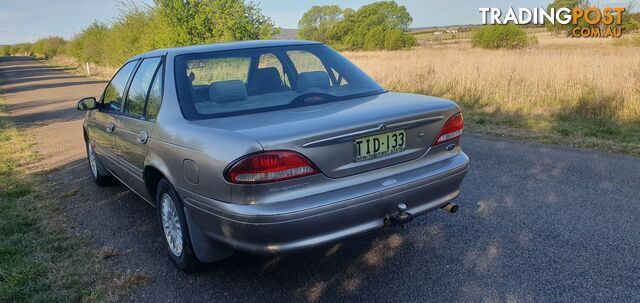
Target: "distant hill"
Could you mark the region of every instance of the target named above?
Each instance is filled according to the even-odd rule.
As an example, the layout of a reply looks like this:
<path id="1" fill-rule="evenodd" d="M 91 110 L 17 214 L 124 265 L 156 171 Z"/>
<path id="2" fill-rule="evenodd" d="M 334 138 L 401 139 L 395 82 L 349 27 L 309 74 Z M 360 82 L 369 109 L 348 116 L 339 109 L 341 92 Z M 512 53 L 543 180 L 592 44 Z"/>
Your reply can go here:
<path id="1" fill-rule="evenodd" d="M 463 31 L 467 31 L 472 28 L 481 26 L 482 25 L 474 24 L 466 24 L 464 25 L 456 25 L 440 26 L 424 27 L 420 27 L 410 28 L 409 31 L 413 33 L 420 32 L 439 31 L 456 30 Z"/>
<path id="2" fill-rule="evenodd" d="M 467 25 L 457 25 L 443 26 L 421 27 L 417 27 L 409 28 L 409 32 L 421 32 L 426 31 L 443 30 L 447 30 L 460 29 L 464 30 L 478 25 L 469 24 Z M 297 35 L 298 29 L 281 28 L 281 32 L 275 39 L 286 40 L 298 39 Z"/>
<path id="3" fill-rule="evenodd" d="M 285 40 L 290 40 L 297 39 L 297 35 L 298 29 L 292 29 L 282 28 L 280 29 L 280 33 L 277 37 L 276 35 L 276 39 Z"/>

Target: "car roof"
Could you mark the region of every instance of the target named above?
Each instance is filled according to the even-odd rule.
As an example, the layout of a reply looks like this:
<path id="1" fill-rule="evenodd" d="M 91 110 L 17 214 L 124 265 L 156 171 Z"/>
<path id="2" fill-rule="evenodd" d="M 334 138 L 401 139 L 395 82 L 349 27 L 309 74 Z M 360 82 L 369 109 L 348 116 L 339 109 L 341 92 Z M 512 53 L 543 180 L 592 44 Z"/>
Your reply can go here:
<path id="1" fill-rule="evenodd" d="M 165 55 L 177 55 L 193 53 L 197 53 L 221 51 L 236 50 L 258 48 L 288 46 L 299 45 L 307 45 L 322 44 L 321 42 L 301 40 L 252 40 L 250 41 L 245 41 L 231 42 L 207 44 L 181 47 L 155 50 L 151 51 L 133 57 L 126 61 L 130 61 L 146 57 L 151 57 Z"/>

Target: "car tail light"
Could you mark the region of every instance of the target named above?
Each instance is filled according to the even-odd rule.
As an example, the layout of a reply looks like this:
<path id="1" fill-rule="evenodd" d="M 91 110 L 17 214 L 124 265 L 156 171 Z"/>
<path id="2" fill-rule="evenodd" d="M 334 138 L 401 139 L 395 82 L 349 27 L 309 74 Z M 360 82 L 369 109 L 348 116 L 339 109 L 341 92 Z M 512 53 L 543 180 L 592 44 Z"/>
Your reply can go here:
<path id="1" fill-rule="evenodd" d="M 442 128 L 436 139 L 432 145 L 433 146 L 448 142 L 458 138 L 462 135 L 464 126 L 464 121 L 462 113 L 459 112 L 448 119 Z"/>
<path id="2" fill-rule="evenodd" d="M 269 151 L 253 155 L 241 159 L 231 166 L 227 173 L 227 178 L 231 183 L 246 184 L 251 184 L 266 183 L 287 180 L 320 173 L 311 162 L 303 156 L 296 152 L 290 151 Z"/>

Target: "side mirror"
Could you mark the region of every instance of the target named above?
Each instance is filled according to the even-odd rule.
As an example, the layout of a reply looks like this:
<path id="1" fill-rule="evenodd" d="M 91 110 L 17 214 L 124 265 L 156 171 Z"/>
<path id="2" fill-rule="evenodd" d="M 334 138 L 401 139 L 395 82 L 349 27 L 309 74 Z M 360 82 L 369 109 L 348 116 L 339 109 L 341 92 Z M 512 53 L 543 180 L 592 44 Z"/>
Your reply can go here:
<path id="1" fill-rule="evenodd" d="M 96 108 L 97 102 L 96 98 L 92 97 L 88 97 L 80 100 L 77 104 L 77 110 L 83 111 L 84 110 L 92 110 Z"/>

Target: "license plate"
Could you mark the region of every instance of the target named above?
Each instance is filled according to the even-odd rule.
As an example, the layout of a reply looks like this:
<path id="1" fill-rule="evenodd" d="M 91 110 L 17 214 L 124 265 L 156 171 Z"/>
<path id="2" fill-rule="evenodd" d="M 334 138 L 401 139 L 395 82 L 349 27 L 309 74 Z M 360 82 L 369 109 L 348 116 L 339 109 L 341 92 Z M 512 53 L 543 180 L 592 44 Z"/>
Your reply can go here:
<path id="1" fill-rule="evenodd" d="M 382 157 L 403 151 L 405 150 L 406 144 L 406 130 L 400 130 L 398 131 L 388 132 L 372 136 L 356 139 L 354 140 L 355 162 L 364 161 Z"/>

